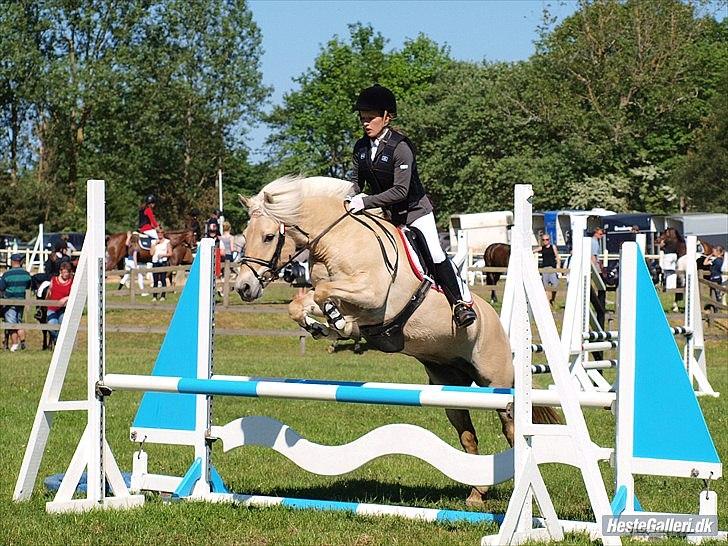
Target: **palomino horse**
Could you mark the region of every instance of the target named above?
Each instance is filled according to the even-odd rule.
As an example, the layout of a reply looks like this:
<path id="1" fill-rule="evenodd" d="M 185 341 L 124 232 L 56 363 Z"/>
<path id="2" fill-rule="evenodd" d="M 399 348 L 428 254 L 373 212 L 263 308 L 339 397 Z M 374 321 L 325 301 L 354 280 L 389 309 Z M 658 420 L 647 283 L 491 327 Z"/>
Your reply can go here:
<path id="1" fill-rule="evenodd" d="M 184 230 L 174 230 L 166 231 L 165 234 L 170 241 L 173 254 L 170 260 L 170 266 L 192 263 L 192 252 L 196 249 L 197 241 L 192 230 L 186 229 Z M 123 269 L 124 265 L 123 261 L 127 253 L 127 231 L 108 236 L 106 249 L 107 263 L 107 270 Z M 136 246 L 138 251 L 137 258 L 138 263 L 151 262 L 151 253 L 138 245 L 138 234 L 132 234 L 130 240 L 130 246 Z"/>
<path id="2" fill-rule="evenodd" d="M 483 256 L 484 263 L 484 267 L 507 267 L 510 259 L 510 245 L 505 243 L 491 243 L 486 249 Z M 486 272 L 486 283 L 491 286 L 495 286 L 503 273 L 495 272 Z M 491 288 L 490 303 L 495 303 L 498 301 L 495 288 Z"/>
<path id="3" fill-rule="evenodd" d="M 345 198 L 355 192 L 349 181 L 320 177 L 307 178 L 284 177 L 267 184 L 255 197 L 239 199 L 249 210 L 251 219 L 245 231 L 247 246 L 235 288 L 243 300 L 251 301 L 260 297 L 266 285 L 275 278 L 294 248 L 308 248 L 310 252 L 313 290 L 294 299 L 289 306 L 290 317 L 309 331 L 327 333 L 332 337 L 357 337 L 360 326 L 378 325 L 388 322 L 400 312 L 420 286 L 420 281 L 409 266 L 402 240 L 392 225 L 378 220 L 372 215 L 349 215 L 345 206 Z M 474 305 L 479 319 L 466 329 L 455 329 L 452 320 L 452 311 L 444 295 L 430 288 L 419 307 L 404 326 L 404 353 L 414 357 L 424 365 L 431 384 L 469 386 L 474 382 L 479 386 L 513 387 L 514 376 L 509 341 L 493 308 L 476 295 Z M 478 453 L 478 440 L 468 410 L 447 409 L 445 414 L 457 431 L 461 445 L 467 453 Z M 322 325 L 313 318 L 325 316 L 321 311 L 333 303 L 345 320 L 329 320 L 334 324 Z M 552 408 L 534 408 L 534 420 L 544 423 L 558 422 L 558 415 Z M 513 421 L 506 410 L 498 410 L 503 432 L 511 446 L 513 442 Z M 478 487 L 471 491 L 467 504 L 481 506 L 486 488 Z"/>

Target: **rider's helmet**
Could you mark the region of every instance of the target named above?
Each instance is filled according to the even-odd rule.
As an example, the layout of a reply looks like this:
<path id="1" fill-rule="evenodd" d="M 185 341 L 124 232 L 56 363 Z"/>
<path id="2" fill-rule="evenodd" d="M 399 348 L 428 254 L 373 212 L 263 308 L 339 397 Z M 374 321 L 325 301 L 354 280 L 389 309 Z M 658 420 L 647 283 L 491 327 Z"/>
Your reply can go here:
<path id="1" fill-rule="evenodd" d="M 395 96 L 391 90 L 378 84 L 376 84 L 361 91 L 353 107 L 353 111 L 365 111 L 369 110 L 383 112 L 386 110 L 389 114 L 395 115 L 397 109 Z"/>
<path id="2" fill-rule="evenodd" d="M 147 204 L 154 204 L 156 203 L 156 199 L 154 195 L 152 194 L 151 194 L 146 197 L 145 202 Z"/>

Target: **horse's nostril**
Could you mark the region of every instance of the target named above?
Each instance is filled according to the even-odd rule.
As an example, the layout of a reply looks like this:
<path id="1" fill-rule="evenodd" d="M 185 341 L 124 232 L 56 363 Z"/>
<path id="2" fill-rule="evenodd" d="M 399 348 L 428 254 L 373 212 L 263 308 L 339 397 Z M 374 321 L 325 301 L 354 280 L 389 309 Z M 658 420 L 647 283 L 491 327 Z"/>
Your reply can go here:
<path id="1" fill-rule="evenodd" d="M 250 296 L 251 292 L 251 288 L 250 284 L 246 283 L 244 283 L 239 287 L 237 291 L 238 291 L 242 298 L 246 298 Z"/>

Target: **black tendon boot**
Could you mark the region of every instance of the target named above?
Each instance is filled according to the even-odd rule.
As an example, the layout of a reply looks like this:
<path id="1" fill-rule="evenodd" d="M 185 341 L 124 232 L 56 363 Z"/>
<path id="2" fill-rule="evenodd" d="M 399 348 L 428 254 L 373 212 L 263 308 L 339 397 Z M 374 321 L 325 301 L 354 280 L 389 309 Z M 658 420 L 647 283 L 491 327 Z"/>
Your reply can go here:
<path id="1" fill-rule="evenodd" d="M 466 327 L 472 324 L 476 320 L 477 316 L 471 305 L 468 304 L 463 301 L 459 282 L 456 276 L 454 267 L 450 260 L 447 259 L 443 262 L 435 264 L 435 274 L 438 285 L 442 288 L 447 299 L 453 309 L 453 318 L 457 327 Z"/>

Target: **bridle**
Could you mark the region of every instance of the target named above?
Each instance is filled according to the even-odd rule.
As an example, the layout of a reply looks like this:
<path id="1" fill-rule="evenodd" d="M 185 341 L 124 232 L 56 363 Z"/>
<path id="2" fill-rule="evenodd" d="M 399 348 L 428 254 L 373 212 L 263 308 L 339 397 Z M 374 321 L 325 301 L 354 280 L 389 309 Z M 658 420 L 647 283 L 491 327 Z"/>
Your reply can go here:
<path id="1" fill-rule="evenodd" d="M 295 261 L 295 259 L 306 250 L 310 250 L 314 245 L 346 217 L 350 216 L 375 234 L 387 268 L 393 281 L 396 277 L 399 251 L 394 237 L 384 226 L 379 217 L 365 211 L 361 211 L 362 215 L 373 220 L 386 236 L 395 252 L 394 265 L 390 260 L 380 236 L 372 226 L 346 209 L 344 213 L 312 239 L 309 234 L 297 225 L 287 226 L 284 222 L 279 223 L 276 245 L 274 252 L 270 259 L 266 260 L 252 256 L 244 255 L 236 260 L 242 265 L 247 266 L 263 288 L 278 278 L 282 270 Z M 295 230 L 302 234 L 307 240 L 306 244 L 293 254 L 282 264 L 278 266 L 285 240 L 287 230 Z M 250 264 L 262 265 L 266 268 L 261 272 L 256 271 Z"/>

